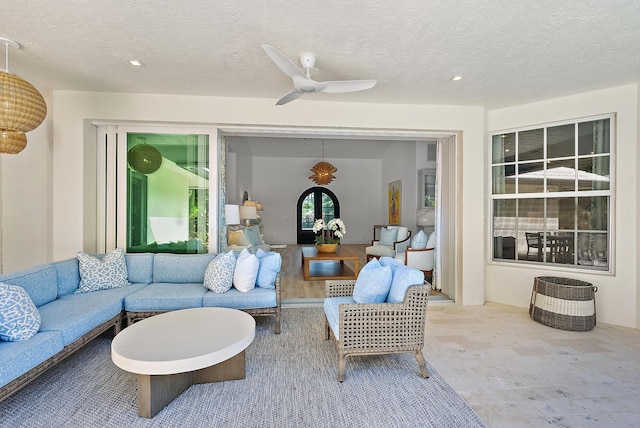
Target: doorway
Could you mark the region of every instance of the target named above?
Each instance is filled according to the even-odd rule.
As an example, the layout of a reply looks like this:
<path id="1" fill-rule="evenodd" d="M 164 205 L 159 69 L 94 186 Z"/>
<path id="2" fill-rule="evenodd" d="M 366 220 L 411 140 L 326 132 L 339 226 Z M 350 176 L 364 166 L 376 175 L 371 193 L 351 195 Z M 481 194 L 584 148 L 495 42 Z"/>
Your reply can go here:
<path id="1" fill-rule="evenodd" d="M 326 223 L 335 218 L 340 218 L 340 205 L 336 195 L 327 188 L 319 187 L 313 187 L 304 191 L 300 196 L 298 200 L 296 209 L 297 215 L 297 244 L 313 244 L 315 241 L 315 234 L 312 229 L 315 221 L 322 218 Z"/>

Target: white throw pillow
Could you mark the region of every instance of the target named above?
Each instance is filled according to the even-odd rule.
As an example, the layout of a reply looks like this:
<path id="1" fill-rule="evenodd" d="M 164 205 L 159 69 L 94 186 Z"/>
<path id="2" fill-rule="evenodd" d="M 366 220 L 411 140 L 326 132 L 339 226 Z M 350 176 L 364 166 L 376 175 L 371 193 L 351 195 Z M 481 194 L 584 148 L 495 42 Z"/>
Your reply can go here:
<path id="1" fill-rule="evenodd" d="M 260 263 L 258 259 L 255 255 L 250 253 L 247 249 L 243 249 L 238 256 L 233 277 L 233 284 L 238 291 L 247 292 L 251 290 L 255 287 L 257 277 Z"/>
<path id="2" fill-rule="evenodd" d="M 41 318 L 37 308 L 26 291 L 21 287 L 8 284 L 0 283 L 0 340 L 10 342 L 27 340 L 35 335 L 39 330 L 41 323 Z"/>
<path id="3" fill-rule="evenodd" d="M 81 251 L 78 254 L 80 280 L 79 287 L 74 293 L 77 294 L 121 287 L 129 285 L 127 268 L 123 250 L 117 247 L 114 251 L 105 255 L 102 259 L 92 256 Z"/>
<path id="4" fill-rule="evenodd" d="M 233 283 L 234 270 L 236 263 L 236 259 L 232 250 L 218 255 L 209 263 L 205 272 L 203 286 L 216 293 L 223 293 L 227 291 L 231 288 Z"/>
<path id="5" fill-rule="evenodd" d="M 392 270 L 390 266 L 382 266 L 377 259 L 374 258 L 361 269 L 354 285 L 353 298 L 356 303 L 383 303 L 386 299 L 391 286 L 392 276 Z"/>

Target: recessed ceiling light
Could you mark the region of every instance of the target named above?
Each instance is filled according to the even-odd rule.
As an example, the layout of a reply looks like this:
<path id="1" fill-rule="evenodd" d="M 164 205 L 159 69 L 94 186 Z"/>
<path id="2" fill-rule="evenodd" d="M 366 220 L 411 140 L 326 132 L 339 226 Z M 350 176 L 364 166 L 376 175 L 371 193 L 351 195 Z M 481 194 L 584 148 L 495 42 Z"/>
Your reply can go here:
<path id="1" fill-rule="evenodd" d="M 136 66 L 144 66 L 144 65 L 141 61 L 136 59 L 133 59 L 129 61 L 131 65 Z"/>
<path id="2" fill-rule="evenodd" d="M 461 75 L 455 75 L 451 77 L 450 80 L 455 81 L 459 81 L 463 79 L 463 76 Z"/>

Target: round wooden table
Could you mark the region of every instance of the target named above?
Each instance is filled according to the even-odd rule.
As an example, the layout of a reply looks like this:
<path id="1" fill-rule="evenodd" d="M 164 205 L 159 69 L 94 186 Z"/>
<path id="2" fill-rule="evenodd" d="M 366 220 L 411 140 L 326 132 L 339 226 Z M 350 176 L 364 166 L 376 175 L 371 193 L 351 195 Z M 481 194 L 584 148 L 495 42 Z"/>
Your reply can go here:
<path id="1" fill-rule="evenodd" d="M 192 384 L 241 379 L 245 377 L 245 350 L 252 342 L 255 336 L 255 320 L 251 315 L 239 310 L 224 308 L 195 308 L 168 312 L 145 319 L 124 329 L 112 340 L 111 355 L 114 364 L 124 370 L 137 374 L 138 384 L 138 415 L 150 418 L 156 414 Z"/>

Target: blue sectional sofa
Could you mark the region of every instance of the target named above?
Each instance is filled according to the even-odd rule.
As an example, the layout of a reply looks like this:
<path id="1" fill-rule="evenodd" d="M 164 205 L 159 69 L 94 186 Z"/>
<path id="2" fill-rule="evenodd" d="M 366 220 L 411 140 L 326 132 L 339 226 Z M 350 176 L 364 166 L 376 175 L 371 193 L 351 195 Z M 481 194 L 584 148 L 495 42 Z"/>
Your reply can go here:
<path id="1" fill-rule="evenodd" d="M 37 308 L 41 318 L 40 330 L 29 340 L 13 342 L 0 341 L 0 402 L 27 384 L 43 372 L 71 354 L 88 342 L 113 327 L 114 334 L 118 333 L 125 322 L 131 323 L 146 317 L 167 311 L 206 306 L 226 307 L 243 310 L 255 316 L 270 316 L 275 318 L 274 333 L 280 333 L 280 272 L 276 277 L 272 288 L 256 288 L 245 293 L 234 288 L 224 293 L 214 293 L 203 286 L 205 270 L 216 254 L 125 254 L 129 286 L 78 294 L 74 294 L 80 283 L 79 263 L 77 257 L 0 276 L 0 282 L 23 287 Z"/>

